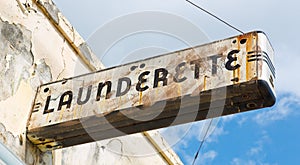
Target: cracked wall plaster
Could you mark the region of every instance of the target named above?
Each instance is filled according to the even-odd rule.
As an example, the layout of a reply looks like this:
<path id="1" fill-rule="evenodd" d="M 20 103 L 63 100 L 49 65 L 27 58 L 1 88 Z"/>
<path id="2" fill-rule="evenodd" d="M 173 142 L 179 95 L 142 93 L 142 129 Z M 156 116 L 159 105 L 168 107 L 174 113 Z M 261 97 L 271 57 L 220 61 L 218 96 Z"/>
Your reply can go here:
<path id="1" fill-rule="evenodd" d="M 52 81 L 52 76 L 50 67 L 47 65 L 44 59 L 41 59 L 34 64 L 33 69 L 32 76 L 33 76 L 30 80 L 31 85 L 33 89 L 36 89 L 41 85 Z"/>
<path id="2" fill-rule="evenodd" d="M 28 143 L 28 141 L 26 141 L 26 137 L 25 134 L 20 135 L 18 136 L 14 136 L 11 132 L 7 131 L 5 126 L 4 125 L 0 123 L 0 141 L 7 146 L 9 146 L 8 148 L 9 150 L 14 152 L 14 154 L 23 160 L 25 160 L 24 164 L 25 163 L 28 165 L 34 165 L 38 164 L 42 165 L 43 164 L 47 164 L 47 162 L 51 162 L 52 158 L 52 155 L 49 153 L 44 153 L 40 152 L 37 148 L 33 147 L 32 144 Z M 25 155 L 23 152 L 23 147 L 24 149 L 25 145 L 27 146 L 26 148 L 27 150 Z M 0 163 L 1 165 L 1 161 Z"/>
<path id="3" fill-rule="evenodd" d="M 11 150 L 13 146 L 14 149 L 17 149 L 17 145 L 18 146 L 23 145 L 23 138 L 21 141 L 21 137 L 15 137 L 11 132 L 7 131 L 4 125 L 0 123 L 0 141 L 7 145 L 8 147 L 9 145 Z M 20 155 L 22 154 L 16 153 Z M 19 150 L 15 150 L 17 151 Z"/>
<path id="4" fill-rule="evenodd" d="M 94 65 L 98 70 L 103 69 L 105 68 L 103 64 L 99 62 L 96 61 L 99 60 L 94 58 L 97 58 L 93 53 L 91 49 L 86 42 L 84 42 L 80 44 L 79 47 L 80 50 L 85 57 L 89 62 L 90 63 Z"/>
<path id="5" fill-rule="evenodd" d="M 20 83 L 21 79 L 28 79 L 29 75 L 29 70 L 33 64 L 34 58 L 31 49 L 32 45 L 31 40 L 32 37 L 31 32 L 21 25 L 11 24 L 7 22 L 0 19 L 0 50 L 1 48 L 0 55 L 0 80 L 1 84 L 0 89 L 0 102 L 10 97 L 18 90 Z"/>
<path id="6" fill-rule="evenodd" d="M 92 52 L 88 45 L 84 42 L 85 43 L 80 44 L 79 48 L 80 50 L 83 54 L 89 61 L 90 63 L 92 60 Z"/>
<path id="7" fill-rule="evenodd" d="M 126 137 L 120 137 L 121 141 L 117 140 L 92 143 L 53 151 L 53 155 L 51 153 L 41 153 L 36 147 L 26 140 L 25 130 L 27 117 L 31 109 L 32 100 L 37 86 L 46 82 L 67 77 L 72 77 L 80 72 L 87 72 L 88 70 L 82 59 L 90 61 L 91 65 L 96 68 L 100 69 L 104 67 L 88 49 L 80 36 L 62 15 L 58 12 L 56 7 L 43 7 L 53 16 L 49 16 L 54 20 L 47 18 L 40 8 L 37 8 L 36 4 L 41 4 L 48 3 L 49 6 L 54 4 L 49 0 L 45 0 L 33 1 L 19 0 L 21 5 L 29 1 L 31 9 L 27 6 L 23 12 L 19 7 L 17 1 L 5 1 L 1 1 L 0 26 L 0 104 L 1 117 L 0 132 L 0 142 L 4 142 L 7 147 L 27 164 L 54 164 L 58 165 L 71 164 L 90 164 L 94 161 L 100 164 L 137 164 L 162 164 L 164 160 L 158 155 L 154 155 L 146 158 L 130 157 L 123 154 L 120 155 L 115 153 L 129 153 L 134 156 L 143 150 L 153 148 L 145 138 L 141 135 L 142 140 L 133 141 Z M 87 56 L 86 59 L 76 55 L 71 46 L 67 42 L 62 42 L 68 35 L 77 47 L 83 51 L 83 56 Z M 52 25 L 52 21 L 66 33 L 66 36 L 62 36 L 58 32 Z M 64 46 L 64 52 L 60 49 Z M 2 33 L 10 34 L 4 36 Z M 9 141 L 5 142 L 4 137 Z M 21 143 L 19 139 L 23 139 Z"/>
<path id="8" fill-rule="evenodd" d="M 48 12 L 51 18 L 52 20 L 53 18 L 53 21 L 57 24 L 59 23 L 59 19 L 58 14 L 60 12 L 58 8 L 57 9 L 56 5 L 54 5 L 52 1 L 47 2 L 45 1 L 38 0 L 37 2 L 44 7 L 45 7 L 45 8 Z"/>

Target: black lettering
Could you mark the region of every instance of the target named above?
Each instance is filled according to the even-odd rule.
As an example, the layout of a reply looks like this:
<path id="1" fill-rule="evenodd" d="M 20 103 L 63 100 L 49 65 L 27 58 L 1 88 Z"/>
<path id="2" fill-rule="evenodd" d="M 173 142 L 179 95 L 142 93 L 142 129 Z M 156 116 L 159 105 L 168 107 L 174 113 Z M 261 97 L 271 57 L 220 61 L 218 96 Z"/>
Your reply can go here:
<path id="1" fill-rule="evenodd" d="M 173 80 L 175 81 L 173 82 L 180 83 L 184 81 L 188 79 L 187 78 L 183 76 L 182 78 L 182 75 L 185 69 L 186 62 L 183 62 L 181 63 L 177 66 L 175 70 L 176 72 L 176 73 Z"/>
<path id="2" fill-rule="evenodd" d="M 58 111 L 60 111 L 64 105 L 67 105 L 67 108 L 70 108 L 71 106 L 72 101 L 73 97 L 73 95 L 72 91 L 68 91 L 64 93 L 63 93 L 60 99 L 59 105 L 58 107 Z M 65 102 L 65 97 L 67 97 L 67 99 Z"/>
<path id="3" fill-rule="evenodd" d="M 194 79 L 199 79 L 200 71 L 200 63 L 204 60 L 200 59 L 198 60 L 191 61 L 190 65 L 191 63 L 191 65 L 195 65 L 195 67 L 194 70 L 195 68 L 194 75 Z"/>
<path id="4" fill-rule="evenodd" d="M 103 88 L 106 86 L 107 86 L 106 92 L 105 99 L 108 99 L 109 98 L 109 94 L 111 91 L 112 84 L 111 81 L 108 81 L 104 83 L 99 83 L 97 92 L 96 101 L 100 101 Z"/>
<path id="5" fill-rule="evenodd" d="M 212 60 L 212 75 L 216 75 L 217 73 L 217 63 L 218 65 L 217 61 L 218 63 L 218 58 L 221 58 L 223 56 L 221 55 L 214 55 L 207 58 L 211 60 Z"/>
<path id="6" fill-rule="evenodd" d="M 54 112 L 54 109 L 49 109 L 49 105 L 51 100 L 51 96 L 52 95 L 48 96 L 46 102 L 43 114 L 51 113 Z"/>
<path id="7" fill-rule="evenodd" d="M 123 77 L 125 78 L 120 78 L 118 81 L 118 83 L 116 97 L 119 97 L 124 95 L 130 90 L 131 84 L 131 80 L 127 77 Z M 122 89 L 123 82 L 126 82 L 126 86 L 127 85 L 125 90 L 123 92 Z"/>
<path id="8" fill-rule="evenodd" d="M 147 79 L 145 79 L 145 76 L 150 74 L 150 72 L 148 71 L 144 71 L 146 72 L 141 73 L 138 79 L 138 82 L 136 88 L 137 91 L 142 92 L 148 89 L 149 87 L 148 86 L 142 87 L 142 86 L 146 81 L 147 83 Z"/>
<path id="9" fill-rule="evenodd" d="M 91 84 L 88 88 L 86 96 L 84 100 L 82 102 L 82 99 L 83 87 L 80 88 L 78 94 L 77 104 L 80 105 L 86 104 L 89 100 L 91 95 L 92 86 Z"/>
<path id="10" fill-rule="evenodd" d="M 228 57 L 227 56 L 228 61 L 225 65 L 226 69 L 232 71 L 238 69 L 240 67 L 242 67 L 238 64 L 234 66 L 232 66 L 232 63 L 238 60 L 237 57 L 233 57 L 233 55 L 240 52 L 240 50 L 231 50 L 233 51 L 229 52 Z"/>
<path id="11" fill-rule="evenodd" d="M 158 83 L 161 81 L 163 82 L 163 86 L 166 86 L 167 84 L 167 82 L 168 70 L 167 70 L 163 68 L 159 68 L 161 69 L 157 69 L 155 70 L 154 83 L 154 87 L 152 88 L 156 88 L 158 87 Z"/>

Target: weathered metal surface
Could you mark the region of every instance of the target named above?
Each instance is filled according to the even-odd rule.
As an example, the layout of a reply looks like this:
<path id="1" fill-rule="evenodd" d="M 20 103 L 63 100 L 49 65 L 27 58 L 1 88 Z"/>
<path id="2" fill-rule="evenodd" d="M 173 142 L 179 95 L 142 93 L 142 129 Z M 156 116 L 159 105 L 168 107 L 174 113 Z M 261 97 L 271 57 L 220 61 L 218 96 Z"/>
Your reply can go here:
<path id="1" fill-rule="evenodd" d="M 105 68 L 94 54 L 89 49 L 85 42 L 73 27 L 56 7 L 51 0 L 18 0 L 14 1 L 0 0 L 0 7 L 1 11 L 0 22 L 0 44 L 1 50 L 0 57 L 0 76 L 1 80 L 0 93 L 0 142 L 12 153 L 26 164 L 30 165 L 47 164 L 54 164 L 58 165 L 71 164 L 96 164 L 100 163 L 110 164 L 112 157 L 116 154 L 109 150 L 110 143 L 100 142 L 66 148 L 50 152 L 41 152 L 38 147 L 28 140 L 26 133 L 28 120 L 31 114 L 32 105 L 35 97 L 37 88 L 42 84 L 89 72 L 92 70 Z M 138 134 L 142 137 L 131 146 L 133 140 L 126 138 L 116 138 L 113 140 L 122 143 L 122 148 L 115 147 L 133 155 L 137 154 L 142 150 L 149 150 L 155 148 L 142 134 Z M 144 157 L 138 158 L 134 156 L 125 156 L 126 153 L 120 153 L 122 159 L 116 158 L 116 164 L 131 164 L 136 161 L 136 164 L 166 164 L 165 160 L 158 154 L 154 154 L 145 158 Z M 174 153 L 173 160 L 173 164 L 181 164 L 180 160 Z M 98 145 L 106 147 L 108 149 L 97 148 Z M 139 150 L 133 147 L 144 146 Z M 170 149 L 170 153 L 174 152 Z"/>
<path id="2" fill-rule="evenodd" d="M 176 52 L 96 72 L 43 85 L 38 90 L 28 128 L 28 138 L 43 151 L 70 146 L 143 131 L 224 115 L 261 108 L 274 105 L 275 100 L 274 87 L 271 82 L 275 77 L 275 71 L 273 65 L 273 50 L 266 36 L 261 32 L 252 32 L 247 34 Z"/>

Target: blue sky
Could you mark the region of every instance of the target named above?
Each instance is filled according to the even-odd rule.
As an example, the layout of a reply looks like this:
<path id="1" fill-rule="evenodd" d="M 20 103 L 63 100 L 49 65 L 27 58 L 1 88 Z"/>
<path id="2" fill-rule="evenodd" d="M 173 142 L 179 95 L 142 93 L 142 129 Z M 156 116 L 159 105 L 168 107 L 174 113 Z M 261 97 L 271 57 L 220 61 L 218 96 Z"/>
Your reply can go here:
<path id="1" fill-rule="evenodd" d="M 196 163 L 197 164 L 209 164 L 256 165 L 297 164 L 300 160 L 300 131 L 299 133 L 300 117 L 300 90 L 299 86 L 300 76 L 298 72 L 300 69 L 299 65 L 300 57 L 300 35 L 299 31 L 300 27 L 300 12 L 298 8 L 300 3 L 294 0 L 276 1 L 266 0 L 262 1 L 256 0 L 249 1 L 233 0 L 226 0 L 222 1 L 212 0 L 194 0 L 193 2 L 197 3 L 231 23 L 246 32 L 254 30 L 262 30 L 267 33 L 272 44 L 275 50 L 275 63 L 277 75 L 276 85 L 277 101 L 275 107 L 240 114 L 226 117 L 214 120 L 214 130 L 206 140 Z M 87 40 L 98 29 L 103 27 L 117 18 L 131 13 L 149 11 L 157 11 L 170 13 L 181 17 L 189 21 L 197 27 L 207 35 L 208 39 L 199 39 L 199 43 L 207 41 L 211 41 L 237 35 L 238 33 L 212 18 L 190 6 L 183 0 L 166 0 L 162 1 L 156 0 L 147 1 L 139 0 L 130 0 L 126 1 L 122 0 L 98 1 L 94 0 L 86 1 L 82 1 L 66 0 L 62 1 L 54 0 L 57 5 L 82 36 Z M 202 138 L 201 130 L 207 126 L 207 121 L 195 123 L 191 125 L 186 125 L 169 130 L 166 138 L 172 141 L 172 138 L 168 137 L 172 132 L 172 137 L 181 134 L 185 127 L 191 127 L 185 137 L 179 142 L 173 148 L 181 158 L 185 164 L 191 164 L 194 155 Z M 163 48 L 154 51 L 161 52 L 181 49 L 183 45 L 174 40 L 167 45 L 155 42 L 150 45 L 157 44 Z M 141 36 L 136 36 L 128 41 L 131 42 L 145 38 L 150 42 L 152 37 L 158 34 L 148 34 Z M 106 56 L 107 65 L 114 65 L 109 62 L 110 56 Z M 130 50 L 123 50 L 119 52 L 113 52 L 121 54 Z M 189 32 L 188 30 L 180 26 L 181 30 Z M 118 30 L 122 30 L 122 27 L 114 27 Z M 160 39 L 168 38 L 160 35 Z M 143 48 L 148 45 L 138 45 Z M 136 46 L 131 49 L 137 49 Z M 153 48 L 150 52 L 154 52 Z"/>

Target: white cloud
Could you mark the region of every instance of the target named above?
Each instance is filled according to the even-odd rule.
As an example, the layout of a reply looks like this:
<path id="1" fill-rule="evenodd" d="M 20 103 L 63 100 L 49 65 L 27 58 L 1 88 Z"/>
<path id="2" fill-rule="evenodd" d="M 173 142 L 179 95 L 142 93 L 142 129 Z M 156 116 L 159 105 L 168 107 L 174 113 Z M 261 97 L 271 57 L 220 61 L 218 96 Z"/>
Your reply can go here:
<path id="1" fill-rule="evenodd" d="M 192 164 L 192 163 L 194 160 L 194 155 L 184 154 L 183 157 L 184 162 L 189 162 L 186 164 Z"/>
<path id="2" fill-rule="evenodd" d="M 232 165 L 276 165 L 278 164 L 273 164 L 262 162 L 255 160 L 244 160 L 239 158 L 235 158 L 229 163 Z"/>
<path id="3" fill-rule="evenodd" d="M 234 158 L 231 162 L 230 164 L 233 165 L 256 165 L 255 161 L 253 160 L 248 160 L 246 161 L 238 158 Z"/>
<path id="4" fill-rule="evenodd" d="M 250 155 L 256 155 L 260 153 L 260 151 L 261 153 L 263 149 L 262 146 L 255 146 L 257 147 L 252 147 L 248 153 Z"/>
<path id="5" fill-rule="evenodd" d="M 207 142 L 208 143 L 218 142 L 219 137 L 227 133 L 224 129 L 223 119 L 219 118 L 197 122 L 192 124 L 187 124 L 160 130 L 160 131 L 166 140 L 170 144 L 177 144 L 176 146 L 172 145 L 171 146 L 175 151 L 177 153 L 184 153 L 184 150 L 190 150 L 191 141 L 195 141 L 195 139 L 199 142 L 194 144 L 198 146 L 195 148 L 199 147 L 201 141 L 205 140 L 202 148 L 198 156 L 197 162 L 194 164 L 200 165 L 209 164 L 216 158 L 218 154 L 216 151 L 212 150 L 206 151 Z M 192 163 L 194 159 L 195 153 L 191 154 L 182 154 L 182 158 L 185 162 Z M 206 138 L 204 139 L 205 134 L 209 126 L 209 129 Z"/>
<path id="6" fill-rule="evenodd" d="M 287 95 L 289 96 L 284 96 L 281 98 L 279 100 L 276 106 L 270 109 L 261 111 L 262 112 L 258 114 L 254 117 L 254 121 L 259 124 L 262 125 L 266 125 L 272 122 L 280 120 L 283 120 L 297 113 L 297 112 L 293 111 L 296 109 L 292 106 L 300 106 L 300 100 L 297 96 L 293 95 Z"/>
<path id="7" fill-rule="evenodd" d="M 175 144 L 177 147 L 181 146 L 180 147 L 186 148 L 189 142 L 189 138 L 190 139 L 194 137 L 193 132 L 194 131 L 191 131 L 193 124 L 183 124 L 185 125 L 180 125 L 166 128 L 162 129 L 159 130 L 159 131 L 163 136 L 166 140 L 170 146 L 170 147 L 174 147 Z M 176 150 L 180 150 L 180 148 L 174 148 Z M 186 139 L 188 140 L 185 140 Z"/>
<path id="8" fill-rule="evenodd" d="M 230 163 L 232 165 L 276 165 L 264 162 L 265 156 L 266 158 L 266 153 L 264 150 L 265 145 L 269 143 L 270 143 L 271 140 L 269 136 L 266 131 L 262 131 L 261 135 L 258 140 L 254 142 L 252 147 L 249 147 L 248 151 L 246 151 L 247 154 L 242 157 L 234 157 Z"/>
<path id="9" fill-rule="evenodd" d="M 228 133 L 228 132 L 225 131 L 223 123 L 221 122 L 220 124 L 216 125 L 211 128 L 210 129 L 206 138 L 207 139 L 204 139 L 205 140 L 206 140 L 207 143 L 218 142 L 219 137 Z M 200 140 L 204 140 L 203 139 L 203 138 L 198 139 Z"/>
<path id="10" fill-rule="evenodd" d="M 216 151 L 211 150 L 202 154 L 199 154 L 198 159 L 197 164 L 201 165 L 210 164 L 209 162 L 213 161 L 216 157 L 218 154 Z"/>
<path id="11" fill-rule="evenodd" d="M 278 93 L 291 93 L 295 95 L 300 98 L 300 90 L 299 86 L 300 78 L 299 73 L 297 73 L 300 69 L 299 60 L 300 62 L 299 48 L 286 45 L 287 46 L 282 46 L 278 48 L 277 47 L 275 58 L 275 63 L 277 75 L 276 82 L 276 88 Z"/>
<path id="12" fill-rule="evenodd" d="M 202 159 L 207 160 L 214 160 L 217 155 L 217 152 L 212 150 L 207 152 L 203 154 L 202 155 Z"/>
<path id="13" fill-rule="evenodd" d="M 166 140 L 171 147 L 176 151 L 179 151 L 183 149 L 183 148 L 187 148 L 189 143 L 192 139 L 196 139 L 199 141 L 200 137 L 199 136 L 203 134 L 201 130 L 203 130 L 204 127 L 207 127 L 207 123 L 204 121 L 199 121 L 201 122 L 185 124 L 172 127 L 164 128 L 166 129 L 161 129 L 160 132 Z M 175 147 L 174 149 L 174 145 L 176 145 Z"/>
<path id="14" fill-rule="evenodd" d="M 251 147 L 247 153 L 250 156 L 264 155 L 262 154 L 263 152 L 263 150 L 265 143 L 269 143 L 270 139 L 271 140 L 266 132 L 262 132 L 262 135 L 259 140 L 255 142 L 253 147 Z"/>
<path id="15" fill-rule="evenodd" d="M 299 41 L 300 35 L 299 30 L 300 26 L 300 22 L 294 19 L 300 17 L 300 12 L 288 12 L 291 11 L 298 11 L 299 2 L 294 0 L 278 1 L 264 0 L 266 1 L 255 0 L 248 2 L 238 0 L 220 1 L 213 0 L 209 1 L 192 0 L 196 3 L 244 30 L 263 29 L 268 34 L 275 51 L 275 63 L 277 74 L 277 90 L 280 92 L 291 92 L 300 96 L 300 89 L 298 85 L 300 78 L 297 73 L 300 69 L 298 63 L 300 60 L 299 51 L 300 53 Z M 144 11 L 164 11 L 176 14 L 184 17 L 194 23 L 200 28 L 204 30 L 213 40 L 228 37 L 237 33 L 228 28 L 218 21 L 183 1 L 179 0 L 169 0 L 161 1 L 157 0 L 147 1 L 134 0 L 126 1 L 119 0 L 105 1 L 100 1 L 92 0 L 87 3 L 84 1 L 78 1 L 68 0 L 60 1 L 54 0 L 57 4 L 79 32 L 86 38 L 102 25 L 120 16 L 130 13 Z M 283 25 L 289 30 L 282 31 Z M 187 29 L 181 29 L 184 31 L 191 32 Z"/>
<path id="16" fill-rule="evenodd" d="M 202 153 L 199 154 L 197 160 L 196 158 L 195 164 L 200 165 L 212 164 L 210 163 L 217 157 L 218 153 L 216 151 L 212 150 L 211 150 L 209 151 L 208 151 L 202 154 Z M 187 164 L 192 164 L 192 163 L 194 160 L 194 155 L 184 155 L 184 159 L 186 160 Z"/>
<path id="17" fill-rule="evenodd" d="M 299 1 L 290 0 L 282 1 L 273 1 L 269 0 L 263 1 L 256 0 L 247 2 L 243 2 L 238 0 L 220 1 L 210 0 L 212 1 L 205 1 L 194 0 L 194 2 L 204 6 L 204 7 L 233 24 L 244 30 L 260 29 L 264 29 L 269 36 L 275 50 L 275 63 L 277 75 L 276 86 L 277 94 L 288 93 L 293 93 L 278 100 L 277 106 L 269 110 L 261 110 L 252 120 L 260 125 L 266 125 L 275 121 L 284 120 L 296 113 L 292 106 L 296 105 L 300 106 L 300 91 L 299 84 L 300 80 L 299 71 L 300 52 L 299 41 L 300 35 L 299 31 L 300 23 L 297 19 L 300 15 L 298 11 Z M 81 34 L 86 38 L 99 26 L 118 16 L 138 11 L 151 10 L 156 10 L 172 12 L 186 17 L 208 33 L 211 38 L 218 38 L 227 37 L 233 34 L 228 34 L 229 29 L 208 16 L 188 5 L 184 6 L 184 2 L 171 0 L 165 1 L 140 1 L 136 0 L 126 1 L 115 0 L 102 2 L 98 1 L 94 1 L 86 3 L 85 1 L 75 3 L 71 0 L 57 1 L 63 8 L 64 12 Z M 182 126 L 170 128 L 162 132 L 171 145 L 178 142 L 185 147 L 190 143 L 191 139 L 203 140 L 203 134 L 207 128 L 208 122 L 199 122 L 195 124 L 190 129 L 190 124 Z M 223 126 L 214 124 L 205 143 L 216 142 L 218 138 L 226 133 Z M 263 143 L 257 142 L 253 147 L 249 148 L 248 156 L 253 156 L 263 152 Z M 230 164 L 237 165 L 244 164 L 248 165 L 257 164 L 264 164 L 253 160 L 244 160 L 240 158 L 234 158 Z M 246 115 L 243 117 L 239 116 L 238 124 L 241 125 L 251 118 Z M 224 117 L 222 121 L 228 122 L 238 117 L 235 115 L 231 116 Z M 213 151 L 206 155 L 208 159 L 218 156 Z M 194 155 L 185 155 L 187 160 L 192 160 Z M 288 30 L 281 30 L 286 27 Z"/>
<path id="18" fill-rule="evenodd" d="M 183 149 L 181 148 L 186 148 L 192 139 L 197 139 L 199 143 L 203 141 L 204 139 L 205 143 L 207 143 L 218 142 L 218 138 L 223 135 L 227 133 L 224 129 L 224 127 L 223 122 L 219 122 L 221 118 L 214 118 L 216 119 L 211 119 L 203 121 L 196 122 L 191 124 L 186 124 L 159 130 L 169 144 L 172 148 L 176 143 L 177 148 L 173 148 L 175 151 L 179 151 Z M 209 126 L 209 130 L 207 130 L 208 128 Z"/>
<path id="19" fill-rule="evenodd" d="M 248 117 L 246 116 L 241 116 L 240 120 L 237 121 L 238 125 L 241 126 L 248 120 Z"/>
<path id="20" fill-rule="evenodd" d="M 244 113 L 239 113 L 237 114 L 236 114 L 225 116 L 222 117 L 222 122 L 225 124 L 231 122 L 237 122 L 238 125 L 241 126 L 246 122 L 248 121 L 249 117 L 249 116 Z"/>
<path id="21" fill-rule="evenodd" d="M 221 117 L 223 122 L 225 123 L 230 122 L 231 122 L 231 121 L 236 119 L 237 115 L 226 115 L 228 116 L 223 116 Z"/>

